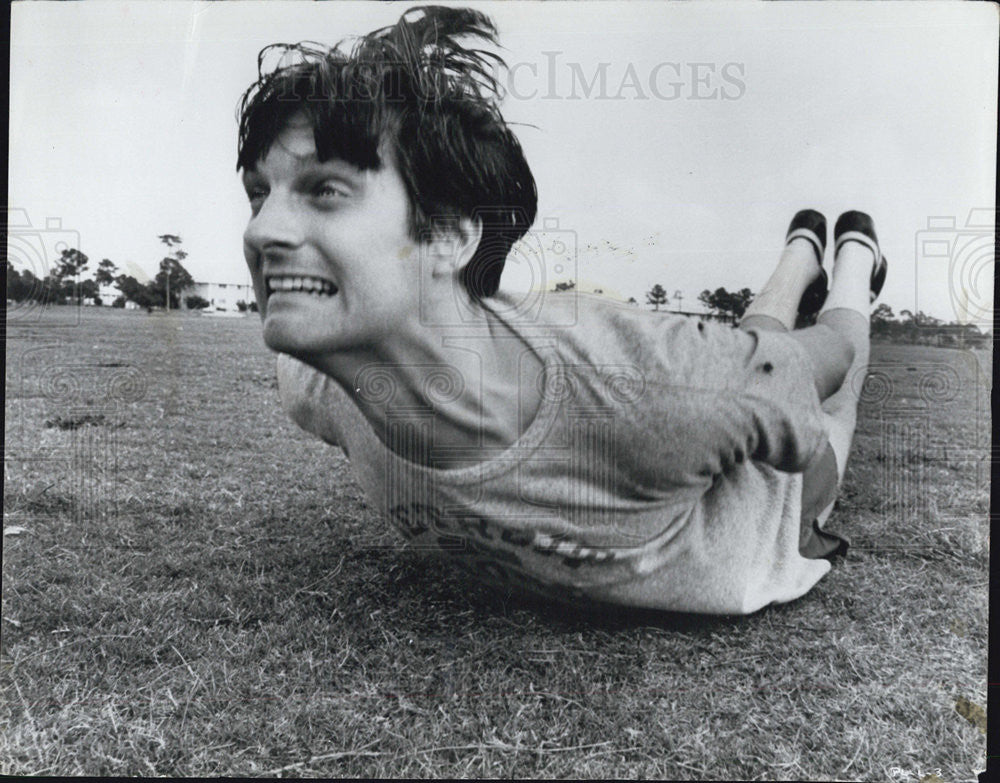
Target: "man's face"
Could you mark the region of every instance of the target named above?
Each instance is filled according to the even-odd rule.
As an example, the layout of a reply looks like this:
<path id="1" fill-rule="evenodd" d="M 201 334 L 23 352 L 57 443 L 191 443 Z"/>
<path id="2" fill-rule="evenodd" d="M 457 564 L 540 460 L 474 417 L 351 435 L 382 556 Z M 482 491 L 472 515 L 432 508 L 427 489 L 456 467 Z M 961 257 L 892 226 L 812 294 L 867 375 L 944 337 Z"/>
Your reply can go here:
<path id="1" fill-rule="evenodd" d="M 400 174 L 390 162 L 377 171 L 361 171 L 340 160 L 317 161 L 312 127 L 294 120 L 280 134 L 256 169 L 244 172 L 243 178 L 253 213 L 244 234 L 244 247 L 264 325 L 264 341 L 270 348 L 302 358 L 372 347 L 415 322 L 419 311 L 420 271 L 419 247 L 408 235 L 408 198 Z"/>

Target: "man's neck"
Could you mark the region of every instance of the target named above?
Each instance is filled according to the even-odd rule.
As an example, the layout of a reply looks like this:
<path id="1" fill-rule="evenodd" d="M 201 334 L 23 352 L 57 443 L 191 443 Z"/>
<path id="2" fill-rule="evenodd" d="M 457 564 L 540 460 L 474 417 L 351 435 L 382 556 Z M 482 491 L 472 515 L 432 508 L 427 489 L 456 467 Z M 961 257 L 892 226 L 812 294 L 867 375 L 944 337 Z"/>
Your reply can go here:
<path id="1" fill-rule="evenodd" d="M 445 468 L 467 463 L 486 459 L 489 451 L 505 448 L 517 440 L 536 415 L 540 402 L 537 379 L 544 363 L 523 340 L 486 307 L 477 306 L 475 320 L 466 315 L 461 327 L 441 328 L 421 325 L 367 350 L 312 357 L 308 363 L 335 380 L 355 402 L 383 443 L 401 457 L 423 464 Z M 442 449 L 462 449 L 462 459 L 433 452 Z M 399 439 L 394 434 L 408 421 L 424 425 L 405 428 L 405 437 Z"/>

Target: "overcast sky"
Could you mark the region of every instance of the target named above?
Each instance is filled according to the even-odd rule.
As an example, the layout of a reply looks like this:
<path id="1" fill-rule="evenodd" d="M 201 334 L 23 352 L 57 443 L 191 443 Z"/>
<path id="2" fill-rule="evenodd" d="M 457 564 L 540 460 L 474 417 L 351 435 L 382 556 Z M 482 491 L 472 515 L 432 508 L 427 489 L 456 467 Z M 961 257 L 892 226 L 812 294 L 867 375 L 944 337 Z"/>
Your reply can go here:
<path id="1" fill-rule="evenodd" d="M 494 17 L 511 71 L 505 113 L 516 129 L 539 184 L 539 247 L 552 248 L 552 235 L 577 248 L 575 262 L 527 253 L 505 276 L 504 286 L 515 289 L 569 275 L 582 287 L 639 298 L 655 283 L 682 294 L 682 309 L 693 309 L 699 291 L 720 286 L 759 289 L 777 259 L 789 218 L 801 207 L 818 208 L 832 221 L 845 209 L 860 209 L 873 215 L 891 271 L 882 296 L 895 310 L 916 309 L 953 321 L 963 284 L 978 322 L 992 303 L 992 231 L 996 168 L 997 12 L 984 3 L 503 3 L 469 3 Z M 34 231 L 56 217 L 67 235 L 45 234 L 47 243 L 77 238 L 93 265 L 106 256 L 123 268 L 153 273 L 163 253 L 157 234 L 182 235 L 189 269 L 197 280 L 247 282 L 240 237 L 249 212 L 235 169 L 237 100 L 256 75 L 257 52 L 268 43 L 308 40 L 330 43 L 395 21 L 408 4 L 271 2 L 15 3 L 12 14 L 9 204 L 26 212 Z M 971 213 L 980 227 L 964 231 Z"/>

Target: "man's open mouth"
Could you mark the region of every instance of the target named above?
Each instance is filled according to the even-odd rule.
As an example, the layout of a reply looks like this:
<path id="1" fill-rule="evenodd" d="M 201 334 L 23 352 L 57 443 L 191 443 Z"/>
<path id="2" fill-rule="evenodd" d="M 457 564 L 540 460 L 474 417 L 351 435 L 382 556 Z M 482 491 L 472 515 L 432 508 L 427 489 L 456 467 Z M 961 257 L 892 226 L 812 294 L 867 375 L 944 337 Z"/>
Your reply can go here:
<path id="1" fill-rule="evenodd" d="M 322 296 L 334 296 L 338 291 L 337 286 L 330 282 L 320 278 L 305 276 L 270 276 L 266 280 L 268 294 L 279 292 L 302 292 Z"/>

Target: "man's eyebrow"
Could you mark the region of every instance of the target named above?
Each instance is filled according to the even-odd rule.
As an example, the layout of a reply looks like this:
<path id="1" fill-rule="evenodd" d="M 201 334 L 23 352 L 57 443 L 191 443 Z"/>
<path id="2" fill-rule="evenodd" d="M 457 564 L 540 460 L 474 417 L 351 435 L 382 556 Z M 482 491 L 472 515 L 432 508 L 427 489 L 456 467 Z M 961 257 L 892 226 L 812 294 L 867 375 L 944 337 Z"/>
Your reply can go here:
<path id="1" fill-rule="evenodd" d="M 331 168 L 350 176 L 355 177 L 362 175 L 362 171 L 355 166 L 344 160 L 336 157 L 320 160 L 314 152 L 296 159 L 296 169 L 305 170 L 316 168 Z"/>
<path id="2" fill-rule="evenodd" d="M 321 173 L 329 174 L 331 169 L 334 175 L 355 180 L 363 179 L 364 171 L 350 163 L 342 159 L 334 157 L 321 161 L 314 151 L 293 157 L 295 161 L 294 167 L 297 176 L 309 174 L 318 169 Z M 266 178 L 256 166 L 244 168 L 240 176 L 244 182 L 249 180 Z"/>

